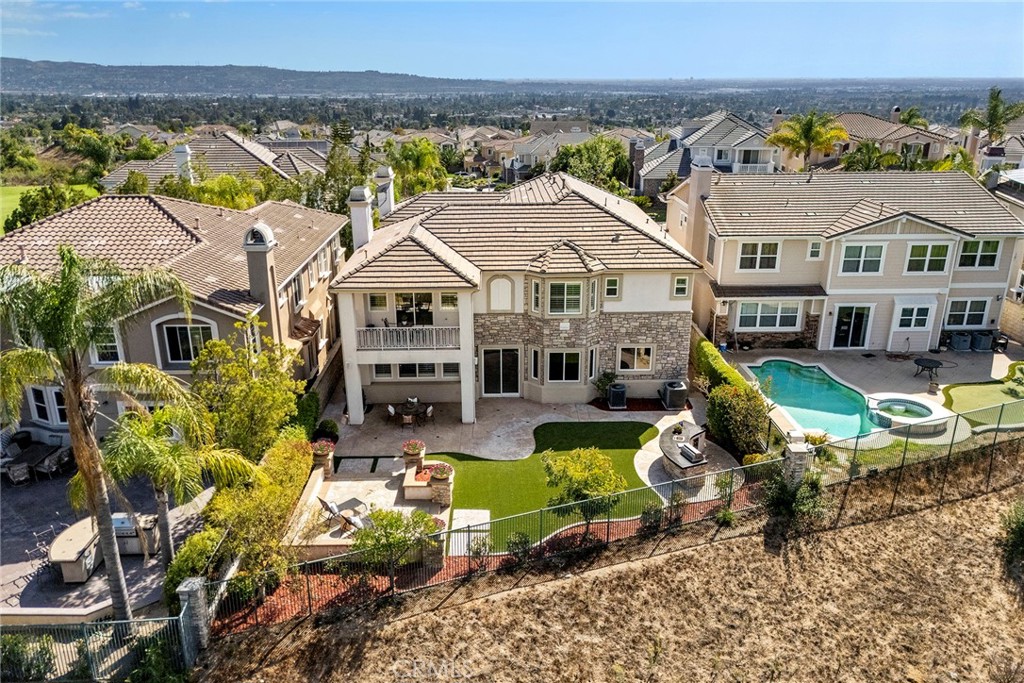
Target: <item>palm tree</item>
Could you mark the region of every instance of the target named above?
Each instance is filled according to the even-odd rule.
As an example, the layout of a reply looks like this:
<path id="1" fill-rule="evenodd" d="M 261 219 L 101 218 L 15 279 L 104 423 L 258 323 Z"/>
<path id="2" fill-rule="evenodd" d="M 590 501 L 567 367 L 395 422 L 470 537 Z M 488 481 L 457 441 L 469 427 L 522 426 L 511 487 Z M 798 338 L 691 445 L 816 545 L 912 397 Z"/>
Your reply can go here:
<path id="1" fill-rule="evenodd" d="M 171 493 L 178 505 L 190 502 L 204 490 L 203 474 L 210 473 L 217 488 L 252 479 L 258 473 L 258 467 L 235 450 L 219 449 L 212 445 L 214 430 L 199 401 L 192 400 L 175 405 L 162 407 L 150 412 L 146 410 L 128 410 L 119 418 L 115 427 L 105 440 L 103 454 L 107 469 L 113 480 L 120 482 L 139 474 L 150 479 L 156 501 L 162 560 L 165 567 L 175 558 L 169 518 L 169 500 Z M 71 481 L 72 500 L 78 500 L 82 482 L 77 474 Z"/>
<path id="2" fill-rule="evenodd" d="M 955 146 L 940 160 L 936 164 L 933 170 L 940 171 L 964 171 L 974 176 L 977 171 L 971 154 L 963 147 Z"/>
<path id="3" fill-rule="evenodd" d="M 803 161 L 803 171 L 808 169 L 811 154 L 815 151 L 830 152 L 836 144 L 846 141 L 849 137 L 845 129 L 832 114 L 812 111 L 805 115 L 795 115 L 781 124 L 778 130 L 767 137 L 766 142 L 769 146 L 781 147 L 793 154 L 801 157 Z"/>
<path id="4" fill-rule="evenodd" d="M 899 118 L 899 122 L 906 125 L 922 128 L 928 128 L 928 122 L 922 114 L 919 107 L 915 106 L 912 106 L 901 112 Z"/>
<path id="5" fill-rule="evenodd" d="M 962 127 L 968 127 L 986 130 L 991 144 L 997 144 L 1005 138 L 1008 124 L 1024 115 L 1024 102 L 1008 103 L 1003 100 L 1001 89 L 993 86 L 989 92 L 987 108 L 983 111 L 976 109 L 970 109 L 961 116 L 960 123 Z"/>
<path id="6" fill-rule="evenodd" d="M 897 169 L 905 171 L 917 171 L 929 169 L 929 162 L 923 158 L 923 153 L 921 147 L 902 144 L 898 158 Z"/>
<path id="7" fill-rule="evenodd" d="M 156 269 L 128 272 L 109 261 L 79 256 L 70 246 L 59 246 L 57 267 L 43 274 L 18 263 L 0 267 L 0 318 L 13 339 L 13 347 L 0 352 L 0 421 L 8 424 L 19 420 L 26 387 L 33 384 L 57 384 L 63 393 L 68 431 L 82 483 L 84 499 L 96 525 L 107 570 L 107 579 L 115 619 L 131 619 L 131 608 L 111 518 L 111 492 L 117 490 L 103 462 L 94 429 L 97 413 L 96 386 L 103 386 L 105 391 L 121 394 L 131 402 L 133 394 L 172 405 L 188 399 L 188 392 L 178 381 L 151 365 L 121 362 L 89 373 L 89 351 L 94 342 L 108 339 L 112 327 L 124 329 L 136 322 L 143 309 L 160 300 L 174 299 L 189 316 L 191 296 L 183 282 L 168 270 Z"/>
<path id="8" fill-rule="evenodd" d="M 861 143 L 854 149 L 841 157 L 840 162 L 845 171 L 874 171 L 883 170 L 900 162 L 900 156 L 893 151 L 883 151 L 875 141 L 867 140 Z"/>

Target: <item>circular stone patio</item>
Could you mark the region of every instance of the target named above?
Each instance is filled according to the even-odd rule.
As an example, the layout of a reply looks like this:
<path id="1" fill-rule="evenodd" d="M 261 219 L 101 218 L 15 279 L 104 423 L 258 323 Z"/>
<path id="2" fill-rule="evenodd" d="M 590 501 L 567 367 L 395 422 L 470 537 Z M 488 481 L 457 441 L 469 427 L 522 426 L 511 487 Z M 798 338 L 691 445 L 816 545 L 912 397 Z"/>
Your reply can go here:
<path id="1" fill-rule="evenodd" d="M 704 477 L 704 486 L 687 491 L 687 499 L 691 501 L 701 501 L 717 499 L 718 495 L 713 474 L 741 466 L 732 455 L 719 446 L 705 439 L 703 453 L 707 461 L 702 473 Z M 676 480 L 663 466 L 664 458 L 660 444 L 660 437 L 647 442 L 634 456 L 634 466 L 640 478 L 649 486 L 667 483 Z M 672 429 L 672 423 L 661 429 Z M 742 485 L 741 478 L 734 486 Z"/>

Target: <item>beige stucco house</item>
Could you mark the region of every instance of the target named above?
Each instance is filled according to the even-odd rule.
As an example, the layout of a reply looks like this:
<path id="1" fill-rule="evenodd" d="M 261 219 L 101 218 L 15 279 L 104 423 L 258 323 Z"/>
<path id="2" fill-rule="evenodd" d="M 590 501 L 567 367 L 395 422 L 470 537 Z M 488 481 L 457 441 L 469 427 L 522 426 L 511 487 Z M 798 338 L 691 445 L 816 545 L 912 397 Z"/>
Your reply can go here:
<path id="1" fill-rule="evenodd" d="M 90 364 L 95 368 L 122 361 L 152 364 L 187 381 L 191 363 L 207 340 L 228 337 L 251 313 L 267 324 L 260 334 L 297 350 L 302 362 L 295 375 L 326 396 L 337 380 L 339 340 L 337 318 L 326 289 L 344 257 L 340 234 L 348 219 L 344 216 L 308 209 L 292 202 L 267 202 L 245 212 L 157 196 L 131 196 L 105 195 L 0 237 L 0 263 L 19 263 L 44 271 L 57 265 L 57 246 L 72 245 L 80 255 L 108 258 L 125 268 L 167 267 L 187 283 L 194 297 L 190 320 L 172 300 L 150 305 L 132 325 L 111 329 L 108 341 L 90 350 Z M 57 386 L 41 386 L 28 389 L 22 426 L 33 431 L 40 440 L 66 432 L 62 393 Z M 124 408 L 113 399 L 103 403 L 100 411 L 112 419 Z M 110 421 L 100 420 L 101 431 Z"/>
<path id="2" fill-rule="evenodd" d="M 429 193 L 412 198 L 383 215 L 381 228 L 373 230 L 369 191 L 355 187 L 350 200 L 355 251 L 330 286 L 339 310 L 346 392 L 349 397 L 365 392 L 370 403 L 397 403 L 413 395 L 425 402 L 460 402 L 462 422 L 475 422 L 476 401 L 494 397 L 519 397 L 547 403 L 588 401 L 598 395 L 590 382 L 604 371 L 616 372 L 634 396 L 655 396 L 663 381 L 686 376 L 693 283 L 700 269 L 699 263 L 633 203 L 564 174 L 546 174 L 501 193 Z M 349 420 L 356 425 L 364 420 L 362 405 L 349 399 Z M 384 195 L 377 204 L 389 207 L 391 199 Z"/>
<path id="3" fill-rule="evenodd" d="M 919 352 L 937 347 L 944 332 L 996 329 L 1009 288 L 1016 286 L 1023 248 L 1024 224 L 975 180 L 965 173 L 830 173 L 741 176 L 715 173 L 707 158 L 695 163 L 691 177 L 668 194 L 667 229 L 705 268 L 694 283 L 694 322 L 717 342 L 755 347 L 793 346 L 821 349 L 882 349 L 895 352 Z"/>

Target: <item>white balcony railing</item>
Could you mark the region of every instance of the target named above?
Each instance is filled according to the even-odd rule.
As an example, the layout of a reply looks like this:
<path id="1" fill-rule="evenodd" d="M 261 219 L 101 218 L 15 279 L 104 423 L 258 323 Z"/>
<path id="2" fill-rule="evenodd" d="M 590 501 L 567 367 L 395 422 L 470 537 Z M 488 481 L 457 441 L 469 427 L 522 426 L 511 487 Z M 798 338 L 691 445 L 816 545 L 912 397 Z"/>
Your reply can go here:
<path id="1" fill-rule="evenodd" d="M 423 349 L 451 349 L 460 347 L 460 327 L 453 327 L 416 326 L 418 327 L 385 327 L 357 328 L 357 350 L 400 350 Z"/>
<path id="2" fill-rule="evenodd" d="M 773 172 L 774 165 L 771 163 L 733 163 L 732 168 L 732 172 L 735 174 L 768 174 Z"/>

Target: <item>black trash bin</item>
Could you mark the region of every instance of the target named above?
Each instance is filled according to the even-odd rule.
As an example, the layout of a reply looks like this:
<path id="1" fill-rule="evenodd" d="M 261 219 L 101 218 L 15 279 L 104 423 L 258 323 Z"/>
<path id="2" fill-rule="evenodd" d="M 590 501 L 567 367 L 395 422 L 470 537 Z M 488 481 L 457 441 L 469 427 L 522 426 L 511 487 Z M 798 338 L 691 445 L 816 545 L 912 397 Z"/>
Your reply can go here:
<path id="1" fill-rule="evenodd" d="M 609 386 L 607 399 L 609 409 L 616 410 L 624 410 L 627 408 L 626 399 L 626 394 L 627 388 L 625 384 L 621 383 L 615 383 Z"/>

